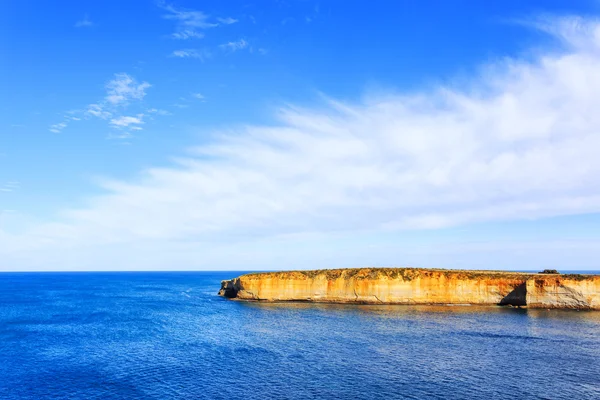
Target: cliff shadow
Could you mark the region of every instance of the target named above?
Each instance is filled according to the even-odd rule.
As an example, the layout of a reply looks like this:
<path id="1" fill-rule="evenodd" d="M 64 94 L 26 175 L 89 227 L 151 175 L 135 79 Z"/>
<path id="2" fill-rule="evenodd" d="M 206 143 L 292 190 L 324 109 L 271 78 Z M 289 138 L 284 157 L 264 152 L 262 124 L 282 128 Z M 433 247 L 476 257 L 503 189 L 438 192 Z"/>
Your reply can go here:
<path id="1" fill-rule="evenodd" d="M 515 287 L 510 293 L 509 293 L 501 299 L 499 305 L 504 305 L 523 306 L 527 305 L 526 300 L 527 291 L 525 282 Z"/>

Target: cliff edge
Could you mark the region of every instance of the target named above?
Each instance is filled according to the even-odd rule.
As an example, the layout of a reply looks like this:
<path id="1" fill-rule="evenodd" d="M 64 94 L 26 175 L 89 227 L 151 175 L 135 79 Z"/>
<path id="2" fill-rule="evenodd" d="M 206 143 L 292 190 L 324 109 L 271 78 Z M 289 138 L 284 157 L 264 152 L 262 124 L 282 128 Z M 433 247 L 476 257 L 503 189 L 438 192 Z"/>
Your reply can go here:
<path id="1" fill-rule="evenodd" d="M 533 308 L 562 308 L 600 310 L 600 275 L 578 275 L 545 274 L 493 271 L 480 271 L 402 268 L 361 268 L 357 269 L 344 269 L 251 273 L 229 280 L 222 281 L 219 295 L 232 299 L 262 301 L 298 301 L 375 304 L 461 304 L 484 305 L 508 305 Z"/>

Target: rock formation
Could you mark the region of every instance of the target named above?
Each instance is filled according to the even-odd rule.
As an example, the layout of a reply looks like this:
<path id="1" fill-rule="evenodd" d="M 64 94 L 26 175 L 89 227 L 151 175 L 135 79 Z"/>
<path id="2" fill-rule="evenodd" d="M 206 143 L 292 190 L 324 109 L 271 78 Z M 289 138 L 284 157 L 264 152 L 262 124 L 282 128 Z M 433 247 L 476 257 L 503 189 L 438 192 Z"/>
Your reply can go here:
<path id="1" fill-rule="evenodd" d="M 376 304 L 461 304 L 484 305 L 507 305 L 536 308 L 600 309 L 600 275 L 545 274 L 509 272 L 400 268 L 361 268 L 357 269 L 346 269 L 252 273 L 229 280 L 222 281 L 220 295 L 231 299 L 265 301 L 299 301 Z"/>

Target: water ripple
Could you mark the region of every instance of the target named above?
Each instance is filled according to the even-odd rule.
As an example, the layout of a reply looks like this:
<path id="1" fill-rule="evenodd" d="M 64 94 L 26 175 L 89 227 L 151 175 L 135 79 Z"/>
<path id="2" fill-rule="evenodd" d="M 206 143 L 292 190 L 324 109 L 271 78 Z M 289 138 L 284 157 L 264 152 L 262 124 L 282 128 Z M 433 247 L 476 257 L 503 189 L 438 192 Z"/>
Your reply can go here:
<path id="1" fill-rule="evenodd" d="M 127 273 L 119 274 L 0 274 L 0 398 L 5 399 L 244 399 L 485 399 L 508 398 L 531 399 L 600 399 L 600 313 L 588 313 L 472 307 L 308 304 L 304 303 L 272 304 L 231 302 L 215 296 L 221 280 L 233 275 L 212 273 Z"/>

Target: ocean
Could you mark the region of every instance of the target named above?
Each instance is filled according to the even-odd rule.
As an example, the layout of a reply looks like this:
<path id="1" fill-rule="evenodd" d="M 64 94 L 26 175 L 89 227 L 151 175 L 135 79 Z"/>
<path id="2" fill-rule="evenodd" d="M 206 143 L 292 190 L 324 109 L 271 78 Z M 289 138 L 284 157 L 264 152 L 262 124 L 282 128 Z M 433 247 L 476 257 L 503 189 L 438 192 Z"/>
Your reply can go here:
<path id="1" fill-rule="evenodd" d="M 528 310 L 493 307 L 455 306 L 342 305 L 298 303 L 278 304 L 233 302 L 216 296 L 222 280 L 240 275 L 236 272 L 121 273 L 0 273 L 0 399 L 414 399 L 600 399 L 600 312 Z"/>

